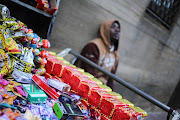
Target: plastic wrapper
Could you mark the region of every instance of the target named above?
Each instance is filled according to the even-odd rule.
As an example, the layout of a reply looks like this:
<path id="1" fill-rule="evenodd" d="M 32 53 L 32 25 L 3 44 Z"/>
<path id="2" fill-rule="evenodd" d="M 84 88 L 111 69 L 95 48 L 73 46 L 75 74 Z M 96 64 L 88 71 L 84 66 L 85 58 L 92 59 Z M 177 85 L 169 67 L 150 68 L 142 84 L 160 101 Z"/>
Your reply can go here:
<path id="1" fill-rule="evenodd" d="M 11 74 L 11 75 L 17 82 L 24 83 L 30 83 L 28 84 L 32 83 L 32 74 L 23 72 L 18 70 L 14 70 Z"/>
<path id="2" fill-rule="evenodd" d="M 2 42 L 2 44 L 5 50 L 9 52 L 8 53 L 16 54 L 20 54 L 20 51 L 18 47 L 16 42 L 11 38 L 9 37 L 8 33 L 3 29 L 6 29 L 1 26 L 3 25 L 0 25 L 0 38 Z"/>
<path id="3" fill-rule="evenodd" d="M 0 116 L 0 119 L 3 120 L 10 120 L 8 116 L 6 114 L 2 114 L 4 115 Z"/>
<path id="4" fill-rule="evenodd" d="M 78 95 L 72 92 L 68 92 L 64 93 L 61 93 L 60 98 L 59 96 L 59 101 L 62 102 L 72 104 L 76 104 L 79 100 L 81 97 Z"/>
<path id="5" fill-rule="evenodd" d="M 36 44 L 40 41 L 40 37 L 35 33 L 33 33 L 33 39 L 31 41 L 32 44 Z"/>
<path id="6" fill-rule="evenodd" d="M 0 104 L 3 100 L 3 98 L 0 94 Z"/>
<path id="7" fill-rule="evenodd" d="M 7 108 L 11 108 L 15 110 L 16 108 L 17 110 L 17 108 L 13 106 L 8 104 L 9 103 L 0 103 L 0 108 L 1 110 Z"/>
<path id="8" fill-rule="evenodd" d="M 25 50 L 24 49 L 25 53 L 24 56 L 20 59 L 23 61 L 29 63 L 33 65 L 34 65 L 34 61 L 33 63 L 34 57 L 32 51 L 32 49 L 24 48 Z"/>
<path id="9" fill-rule="evenodd" d="M 57 100 L 60 95 L 47 85 L 41 78 L 36 75 L 32 75 L 34 76 L 32 78 L 35 83 L 43 90 L 50 96 L 54 99 L 56 100 L 56 98 Z"/>
<path id="10" fill-rule="evenodd" d="M 42 47 L 46 49 L 49 49 L 51 45 L 50 44 L 49 40 L 45 39 L 41 42 L 43 43 Z"/>
<path id="11" fill-rule="evenodd" d="M 5 99 L 4 99 L 2 103 L 6 103 L 10 105 L 12 105 L 14 100 L 15 100 L 17 96 L 12 96 L 12 97 Z"/>
<path id="12" fill-rule="evenodd" d="M 48 54 L 48 51 L 47 50 L 43 50 L 40 52 L 40 56 L 43 58 L 47 58 Z"/>
<path id="13" fill-rule="evenodd" d="M 100 120 L 101 118 L 101 112 L 100 114 L 99 109 L 97 109 L 91 106 L 90 109 L 90 117 L 91 119 Z"/>
<path id="14" fill-rule="evenodd" d="M 10 65 L 9 58 L 8 54 L 6 54 L 4 50 L 0 48 L 0 79 L 2 79 L 2 77 L 10 72 L 10 66 L 9 63 Z"/>
<path id="15" fill-rule="evenodd" d="M 24 92 L 20 86 L 15 86 L 14 88 L 20 95 L 25 96 L 26 96 Z"/>
<path id="16" fill-rule="evenodd" d="M 0 5 L 0 20 L 6 20 L 6 17 L 7 19 L 10 15 L 10 12 L 8 8 L 5 6 L 1 4 Z"/>
<path id="17" fill-rule="evenodd" d="M 39 49 L 33 49 L 33 53 L 35 56 L 39 56 L 40 54 L 40 53 Z"/>
<path id="18" fill-rule="evenodd" d="M 44 75 L 46 71 L 46 69 L 44 68 L 37 68 L 39 69 L 35 69 L 35 72 L 34 70 L 35 74 L 40 75 Z"/>
<path id="19" fill-rule="evenodd" d="M 12 70 L 15 69 L 22 71 L 22 72 L 31 73 L 31 70 L 33 66 L 33 64 L 25 62 L 19 59 L 12 55 L 10 55 L 11 57 L 11 63 L 13 67 L 11 68 Z"/>
<path id="20" fill-rule="evenodd" d="M 14 113 L 11 108 L 6 108 L 2 110 L 3 113 L 7 115 L 10 120 L 12 120 L 21 115 L 18 113 Z"/>
<path id="21" fill-rule="evenodd" d="M 124 99 L 121 100 L 112 98 L 103 98 L 100 105 L 100 109 L 101 113 L 107 116 L 108 117 L 112 117 L 112 116 L 114 112 L 114 111 L 120 107 L 122 107 L 128 109 L 131 107 L 134 107 L 134 105 L 128 101 Z"/>
<path id="22" fill-rule="evenodd" d="M 81 109 L 83 114 L 85 115 L 84 119 L 90 119 L 90 113 L 89 108 L 90 110 L 90 105 L 87 101 L 86 99 L 82 99 L 76 103 Z"/>
<path id="23" fill-rule="evenodd" d="M 66 92 L 70 91 L 71 87 L 72 86 L 65 84 L 67 83 L 60 82 L 59 80 L 55 79 L 49 79 L 48 77 L 47 82 L 47 84 L 61 91 L 62 92 Z"/>
<path id="24" fill-rule="evenodd" d="M 145 119 L 147 116 L 147 112 L 142 109 L 139 107 L 133 107 L 129 109 L 136 111 L 135 112 L 137 113 L 133 116 L 138 115 L 136 116 L 137 120 L 141 119 L 139 120 L 145 120 Z"/>
<path id="25" fill-rule="evenodd" d="M 24 113 L 24 118 L 26 118 L 28 120 L 43 120 L 41 118 L 35 115 L 33 115 L 29 109 L 27 109 L 25 115 Z"/>
<path id="26" fill-rule="evenodd" d="M 10 82 L 4 79 L 0 79 L 0 84 L 5 86 L 9 84 Z"/>
<path id="27" fill-rule="evenodd" d="M 50 5 L 49 6 L 48 0 L 37 0 L 38 4 L 37 3 L 37 8 L 41 9 L 41 10 L 45 11 L 50 14 L 53 14 L 58 8 L 58 6 L 56 6 L 56 0 L 52 0 L 50 1 Z"/>

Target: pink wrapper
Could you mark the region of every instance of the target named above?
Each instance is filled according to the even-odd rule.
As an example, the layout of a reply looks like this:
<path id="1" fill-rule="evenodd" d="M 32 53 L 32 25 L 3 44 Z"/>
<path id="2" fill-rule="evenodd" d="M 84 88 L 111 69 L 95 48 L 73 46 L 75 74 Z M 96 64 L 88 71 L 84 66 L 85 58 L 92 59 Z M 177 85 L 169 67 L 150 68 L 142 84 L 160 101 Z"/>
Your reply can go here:
<path id="1" fill-rule="evenodd" d="M 0 81 L 1 86 L 2 85 L 7 85 L 11 82 L 6 81 L 8 80 L 2 79 Z"/>

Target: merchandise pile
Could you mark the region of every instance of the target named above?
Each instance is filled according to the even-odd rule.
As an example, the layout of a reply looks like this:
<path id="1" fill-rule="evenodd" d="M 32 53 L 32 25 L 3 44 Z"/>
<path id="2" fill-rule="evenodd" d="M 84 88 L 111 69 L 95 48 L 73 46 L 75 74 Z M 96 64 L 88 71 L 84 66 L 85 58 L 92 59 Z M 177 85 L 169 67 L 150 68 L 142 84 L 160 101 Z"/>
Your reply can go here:
<path id="1" fill-rule="evenodd" d="M 40 37 L 20 21 L 10 16 L 10 12 L 6 6 L 0 5 L 0 53 L 1 51 L 0 60 L 0 120 L 55 120 L 64 119 L 95 120 L 144 120 L 148 114 L 139 107 L 135 107 L 132 103 L 125 99 L 123 99 L 121 95 L 112 91 L 112 89 L 105 85 L 99 80 L 89 73 L 85 72 L 84 70 L 73 65 L 62 57 L 58 56 L 53 52 L 47 50 L 50 46 L 49 41 Z"/>
<path id="2" fill-rule="evenodd" d="M 42 10 L 50 14 L 53 14 L 57 9 L 56 0 L 18 0 L 21 1 L 32 6 Z"/>

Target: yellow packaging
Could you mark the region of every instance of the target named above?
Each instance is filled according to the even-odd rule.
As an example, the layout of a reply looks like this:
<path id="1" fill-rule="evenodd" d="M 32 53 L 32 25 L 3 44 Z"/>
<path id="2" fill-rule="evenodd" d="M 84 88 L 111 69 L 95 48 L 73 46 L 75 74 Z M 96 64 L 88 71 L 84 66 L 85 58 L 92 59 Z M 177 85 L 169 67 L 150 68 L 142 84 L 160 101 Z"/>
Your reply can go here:
<path id="1" fill-rule="evenodd" d="M 81 72 L 81 73 L 89 78 L 93 78 L 95 77 L 91 74 L 87 72 Z"/>
<path id="2" fill-rule="evenodd" d="M 9 56 L 11 56 L 10 60 L 11 58 L 11 65 L 12 63 L 11 71 L 15 68 L 19 70 L 27 73 L 31 73 L 31 70 L 33 66 L 33 64 L 25 62 L 19 59 L 12 55 Z"/>
<path id="3" fill-rule="evenodd" d="M 122 96 L 119 94 L 115 92 L 107 92 L 108 94 L 117 96 L 117 99 L 122 99 Z"/>
<path id="4" fill-rule="evenodd" d="M 102 85 L 104 84 L 99 80 L 96 78 L 90 78 L 90 80 L 98 82 L 96 83 Z"/>
<path id="5" fill-rule="evenodd" d="M 3 62 L 3 65 L 1 69 L 0 70 L 0 76 L 2 79 L 2 77 L 10 72 L 10 67 L 8 63 L 7 56 L 4 50 L 2 49 L 0 49 L 0 60 L 4 61 Z"/>
<path id="6" fill-rule="evenodd" d="M 111 92 L 112 92 L 112 89 L 109 87 L 105 85 L 99 85 L 101 84 L 97 85 L 101 88 L 102 88 L 106 89 L 107 93 L 108 91 Z"/>
<path id="7" fill-rule="evenodd" d="M 139 107 L 134 107 L 133 110 L 139 113 L 140 113 L 144 114 L 142 115 L 142 119 L 145 120 L 145 119 L 147 116 L 147 112 L 142 109 Z"/>
<path id="8" fill-rule="evenodd" d="M 129 105 L 129 107 L 133 108 L 134 106 L 134 104 L 129 101 L 125 99 L 120 99 L 121 102 Z"/>
<path id="9" fill-rule="evenodd" d="M 4 50 L 8 51 L 8 53 L 18 54 L 21 53 L 18 47 L 16 42 L 11 38 L 10 39 L 8 34 L 9 33 L 7 33 L 2 25 L 0 25 L 0 40 L 2 41 L 3 49 L 6 49 Z"/>

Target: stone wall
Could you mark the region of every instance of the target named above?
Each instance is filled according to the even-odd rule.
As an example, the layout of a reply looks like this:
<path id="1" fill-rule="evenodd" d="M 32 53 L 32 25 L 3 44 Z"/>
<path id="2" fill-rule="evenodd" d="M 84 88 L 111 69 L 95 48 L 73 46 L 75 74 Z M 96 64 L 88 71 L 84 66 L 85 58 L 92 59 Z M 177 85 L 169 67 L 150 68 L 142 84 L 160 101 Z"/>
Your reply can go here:
<path id="1" fill-rule="evenodd" d="M 166 104 L 171 96 L 174 89 L 179 80 L 180 70 L 180 53 L 180 33 L 180 17 L 176 22 L 171 30 L 168 30 L 151 17 L 146 14 L 145 10 L 150 0 L 101 0 L 101 2 L 97 0 L 61 0 L 58 13 L 55 21 L 53 30 L 50 38 L 51 46 L 51 51 L 59 52 L 66 48 L 72 48 L 75 52 L 80 52 L 83 46 L 89 41 L 97 36 L 98 29 L 101 22 L 107 19 L 116 19 L 120 21 L 121 25 L 120 43 L 119 47 L 120 59 L 117 73 L 115 74 L 119 77 L 137 87 L 146 93 Z M 135 106 L 139 106 L 148 111 L 160 110 L 149 102 L 136 94 L 130 91 L 121 85 L 116 83 L 115 91 L 120 93 L 122 96 L 135 104 Z M 73 56 L 69 55 L 64 58 L 71 60 Z"/>

